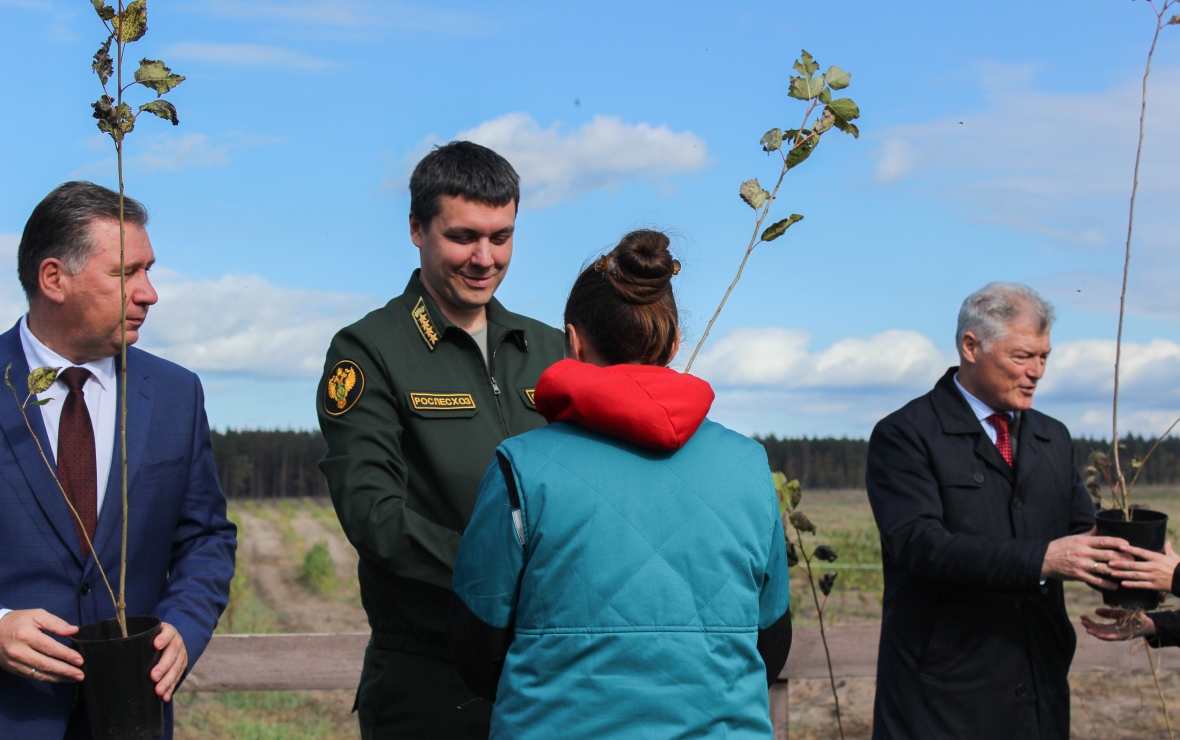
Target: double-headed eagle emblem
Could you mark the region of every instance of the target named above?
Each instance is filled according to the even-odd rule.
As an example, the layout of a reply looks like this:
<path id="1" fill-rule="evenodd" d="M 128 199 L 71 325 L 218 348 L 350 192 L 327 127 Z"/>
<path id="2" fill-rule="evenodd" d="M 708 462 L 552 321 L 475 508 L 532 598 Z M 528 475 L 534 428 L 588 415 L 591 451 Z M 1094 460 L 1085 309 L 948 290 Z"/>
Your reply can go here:
<path id="1" fill-rule="evenodd" d="M 356 404 L 364 390 L 365 379 L 360 367 L 354 362 L 350 360 L 342 360 L 335 365 L 327 376 L 326 391 L 326 397 L 324 401 L 324 411 L 331 416 L 339 416 L 345 413 Z"/>
<path id="2" fill-rule="evenodd" d="M 338 409 L 342 410 L 345 408 L 348 396 L 356 384 L 357 378 L 354 368 L 350 366 L 338 366 L 334 375 L 328 380 L 328 394 L 335 402 Z"/>

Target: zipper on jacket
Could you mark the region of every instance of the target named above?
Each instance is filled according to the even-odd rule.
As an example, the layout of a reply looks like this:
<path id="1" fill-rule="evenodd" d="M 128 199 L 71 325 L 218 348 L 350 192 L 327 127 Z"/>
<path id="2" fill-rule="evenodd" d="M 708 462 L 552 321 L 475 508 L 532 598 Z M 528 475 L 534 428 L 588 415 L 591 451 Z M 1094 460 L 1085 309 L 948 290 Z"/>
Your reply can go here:
<path id="1" fill-rule="evenodd" d="M 501 392 L 494 376 L 494 362 L 497 348 L 492 350 L 490 360 L 489 358 L 488 376 L 504 431 L 506 438 L 511 436 L 501 402 Z"/>

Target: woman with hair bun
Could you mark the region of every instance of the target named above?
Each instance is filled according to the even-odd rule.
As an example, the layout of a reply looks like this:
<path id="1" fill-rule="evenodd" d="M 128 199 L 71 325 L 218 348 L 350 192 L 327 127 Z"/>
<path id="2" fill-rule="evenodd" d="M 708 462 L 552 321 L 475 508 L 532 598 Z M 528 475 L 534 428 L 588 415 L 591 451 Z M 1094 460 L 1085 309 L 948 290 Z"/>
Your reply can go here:
<path id="1" fill-rule="evenodd" d="M 662 232 L 643 230 L 628 233 L 618 245 L 582 271 L 572 289 L 565 308 L 567 358 L 544 372 L 535 389 L 535 406 L 551 425 L 504 441 L 486 473 L 455 564 L 450 630 L 453 659 L 471 690 L 494 703 L 491 736 L 505 738 L 600 737 L 772 737 L 767 688 L 784 667 L 791 641 L 786 541 L 766 456 L 760 444 L 705 418 L 715 394 L 704 380 L 667 368 L 679 346 L 678 314 L 670 280 L 680 269 Z"/>

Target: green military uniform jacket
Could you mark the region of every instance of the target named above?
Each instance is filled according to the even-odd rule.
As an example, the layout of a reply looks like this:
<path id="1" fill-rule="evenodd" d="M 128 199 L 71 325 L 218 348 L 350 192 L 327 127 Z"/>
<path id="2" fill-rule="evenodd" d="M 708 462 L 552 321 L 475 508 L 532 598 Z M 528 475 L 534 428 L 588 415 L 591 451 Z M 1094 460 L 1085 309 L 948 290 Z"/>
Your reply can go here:
<path id="1" fill-rule="evenodd" d="M 560 331 L 507 310 L 494 298 L 487 306 L 487 365 L 474 339 L 443 316 L 414 271 L 403 294 L 337 334 L 331 342 L 318 392 L 317 411 L 329 451 L 320 465 L 344 531 L 360 555 L 359 574 L 362 601 L 373 632 L 373 647 L 449 659 L 446 631 L 453 566 L 461 538 L 474 507 L 480 482 L 501 440 L 545 425 L 533 402 L 533 390 L 542 371 L 563 357 L 564 341 Z"/>

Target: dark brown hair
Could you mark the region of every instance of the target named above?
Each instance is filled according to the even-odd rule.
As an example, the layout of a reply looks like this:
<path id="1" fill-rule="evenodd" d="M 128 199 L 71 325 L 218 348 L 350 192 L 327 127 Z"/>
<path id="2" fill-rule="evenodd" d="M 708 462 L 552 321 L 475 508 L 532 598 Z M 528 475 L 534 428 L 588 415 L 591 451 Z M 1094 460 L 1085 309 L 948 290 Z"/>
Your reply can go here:
<path id="1" fill-rule="evenodd" d="M 499 208 L 513 202 L 518 209 L 520 200 L 519 177 L 509 162 L 493 150 L 468 141 L 454 141 L 431 150 L 416 166 L 409 181 L 411 200 L 410 211 L 418 220 L 424 229 L 428 229 L 432 220 L 442 210 L 441 196 L 451 196 Z"/>
<path id="2" fill-rule="evenodd" d="M 669 238 L 662 232 L 651 230 L 637 230 L 626 235 L 615 248 L 583 270 L 573 286 L 565 307 L 564 324 L 575 326 L 605 361 L 611 364 L 665 365 L 671 360 L 677 337 L 678 313 L 670 281 L 680 266 L 669 251 Z"/>
<path id="3" fill-rule="evenodd" d="M 18 248 L 18 273 L 21 284 L 30 301 L 39 293 L 39 273 L 42 262 L 50 258 L 60 259 L 69 274 L 75 275 L 82 271 L 96 250 L 89 235 L 91 222 L 100 219 L 119 220 L 119 193 L 86 181 L 72 181 L 60 185 L 48 194 L 34 209 L 26 224 Z M 123 207 L 126 223 L 146 226 L 148 219 L 147 211 L 139 202 L 129 197 L 125 197 Z"/>

